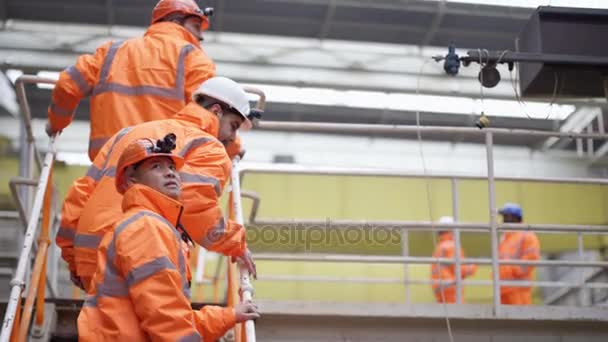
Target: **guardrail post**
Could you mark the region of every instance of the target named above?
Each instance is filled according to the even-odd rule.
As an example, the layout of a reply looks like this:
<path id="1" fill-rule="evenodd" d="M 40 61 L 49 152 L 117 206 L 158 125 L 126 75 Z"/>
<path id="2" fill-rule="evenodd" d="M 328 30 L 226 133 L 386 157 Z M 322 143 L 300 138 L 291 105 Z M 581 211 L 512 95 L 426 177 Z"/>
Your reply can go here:
<path id="1" fill-rule="evenodd" d="M 405 303 L 409 304 L 411 301 L 409 281 L 409 267 L 407 263 L 404 263 L 404 297 Z M 401 239 L 402 257 L 409 257 L 409 235 L 407 229 L 401 229 Z"/>
<path id="2" fill-rule="evenodd" d="M 578 293 L 579 305 L 584 307 L 587 303 L 586 293 L 585 280 L 585 268 L 579 268 L 580 272 L 580 285 Z M 584 246 L 583 235 L 580 231 L 577 235 L 577 245 L 578 255 L 580 262 L 584 261 Z"/>
<path id="3" fill-rule="evenodd" d="M 493 312 L 495 316 L 499 315 L 500 309 L 500 297 L 498 253 L 497 213 L 495 187 L 493 149 L 493 137 L 492 132 L 488 131 L 485 138 L 487 157 L 487 168 L 488 188 L 489 210 L 489 217 L 491 240 L 492 278 L 493 284 Z"/>

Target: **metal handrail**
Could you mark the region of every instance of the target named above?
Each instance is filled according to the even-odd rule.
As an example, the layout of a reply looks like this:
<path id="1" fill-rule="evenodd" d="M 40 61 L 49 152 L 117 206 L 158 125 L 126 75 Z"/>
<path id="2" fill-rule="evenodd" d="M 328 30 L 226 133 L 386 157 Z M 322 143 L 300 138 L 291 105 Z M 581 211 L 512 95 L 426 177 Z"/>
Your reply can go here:
<path id="1" fill-rule="evenodd" d="M 373 284 L 403 284 L 404 282 L 409 285 L 429 285 L 433 284 L 444 285 L 454 285 L 456 281 L 448 281 L 436 279 L 411 279 L 405 280 L 401 278 L 384 278 L 362 277 L 345 277 L 323 276 L 278 275 L 260 275 L 257 280 L 262 281 L 283 281 L 287 282 L 292 281 L 321 282 L 337 282 Z M 546 288 L 559 287 L 564 287 L 579 288 L 583 286 L 594 289 L 608 289 L 608 283 L 586 283 L 583 285 L 577 283 L 573 283 L 557 281 L 525 281 L 503 280 L 501 284 L 510 287 L 531 287 L 533 286 Z M 488 286 L 493 284 L 490 280 L 463 280 L 461 284 L 469 286 Z"/>
<path id="2" fill-rule="evenodd" d="M 360 168 L 347 168 L 320 166 L 306 166 L 291 164 L 276 164 L 252 165 L 250 164 L 242 167 L 240 171 L 242 184 L 247 173 L 277 174 L 310 175 L 360 176 L 365 177 L 384 177 L 407 178 L 451 179 L 462 180 L 487 180 L 487 177 L 483 177 L 478 175 L 441 173 L 431 173 L 427 174 L 401 171 L 390 169 Z M 608 185 L 608 179 L 604 178 L 579 178 L 557 177 L 528 177 L 496 176 L 495 181 L 532 182 L 587 184 Z"/>
<path id="3" fill-rule="evenodd" d="M 33 148 L 35 160 L 40 171 L 42 165 L 42 161 L 39 153 L 37 150 L 33 133 L 31 121 L 31 113 L 25 89 L 25 84 L 55 84 L 56 80 L 40 77 L 33 75 L 21 75 L 15 82 L 16 93 L 21 110 L 26 136 L 26 141 L 27 145 Z"/>
<path id="4" fill-rule="evenodd" d="M 26 272 L 34 242 L 42 209 L 45 202 L 50 200 L 50 196 L 47 196 L 48 189 L 47 185 L 50 181 L 50 177 L 55 155 L 55 138 L 51 138 L 49 145 L 49 152 L 46 153 L 34 199 L 32 211 L 25 234 L 25 237 L 14 278 L 10 281 L 11 289 L 9 301 L 6 310 L 2 327 L 0 334 L 0 342 L 7 342 L 13 332 L 13 327 L 19 319 L 17 314 L 21 301 L 21 296 L 26 283 L 25 280 Z M 36 294 L 38 283 L 36 280 L 40 277 L 41 268 L 36 268 L 37 265 L 46 264 L 46 247 L 48 247 L 49 241 L 40 241 L 36 263 L 33 275 L 33 283 L 30 283 L 30 293 Z M 24 316 L 27 317 L 27 311 L 24 311 Z M 26 302 L 30 298 L 30 294 Z"/>
<path id="5" fill-rule="evenodd" d="M 18 217 L 22 222 L 24 229 L 27 229 L 28 224 L 28 220 L 25 213 L 25 209 L 19 197 L 17 189 L 17 185 L 34 186 L 34 187 L 38 185 L 37 181 L 20 177 L 13 177 L 9 182 L 9 186 L 12 196 L 17 208 Z M 45 282 L 49 290 L 51 297 L 57 297 L 54 287 L 52 286 L 51 279 L 46 278 Z M 39 246 L 33 245 L 34 252 L 38 253 Z M 52 190 L 51 188 L 47 190 L 49 197 Z M 47 223 L 46 222 L 43 217 L 42 223 L 43 225 Z M 45 203 L 47 201 L 45 198 Z"/>
<path id="6" fill-rule="evenodd" d="M 466 134 L 477 136 L 483 136 L 489 133 L 493 135 L 502 136 L 524 136 L 544 138 L 554 137 L 574 139 L 580 138 L 604 140 L 608 139 L 607 134 L 597 133 L 587 133 L 533 130 L 521 129 L 493 128 L 485 128 L 481 130 L 474 127 L 432 126 L 398 125 L 374 124 L 358 124 L 336 123 L 310 122 L 292 122 L 260 121 L 258 128 L 270 131 L 293 132 L 318 133 L 337 133 L 361 135 L 378 134 L 417 134 L 415 133 L 451 135 Z"/>
<path id="7" fill-rule="evenodd" d="M 231 182 L 232 191 L 231 196 L 233 212 L 236 223 L 244 226 L 243 211 L 241 200 L 241 194 L 239 174 L 239 167 L 240 157 L 236 156 L 232 163 Z M 245 266 L 239 263 L 240 279 L 240 290 L 243 302 L 252 300 L 254 291 L 251 281 L 249 272 Z M 245 323 L 245 333 L 247 342 L 256 342 L 255 326 L 254 322 L 248 319 Z"/>
<path id="8" fill-rule="evenodd" d="M 44 321 L 44 308 L 46 285 L 48 285 L 51 296 L 55 297 L 55 290 L 46 275 L 51 223 L 54 219 L 53 205 L 52 170 L 56 152 L 55 147 L 55 136 L 50 139 L 48 150 L 43 161 L 36 146 L 31 123 L 31 113 L 24 85 L 41 83 L 54 84 L 55 80 L 29 75 L 22 75 L 15 83 L 16 92 L 21 111 L 21 123 L 22 127 L 20 177 L 11 178 L 10 188 L 18 210 L 18 216 L 26 228 L 23 243 L 14 277 L 10 282 L 11 288 L 10 296 L 0 334 L 0 342 L 7 342 L 9 338 L 24 341 L 30 326 L 32 313 L 36 302 L 36 311 L 35 324 L 40 327 Z M 20 309 L 22 298 L 21 296 L 26 284 L 25 279 L 28 266 L 31 260 L 32 250 L 36 254 L 33 271 L 28 286 L 28 292 L 23 309 Z M 20 198 L 17 189 L 17 185 L 37 186 L 33 200 L 28 189 Z M 34 174 L 31 163 L 33 158 L 40 172 L 39 181 L 31 180 Z M 24 207 L 23 202 L 33 203 L 28 220 L 28 208 Z M 34 241 L 38 231 L 38 223 L 42 223 L 38 236 L 37 246 Z M 42 209 L 42 221 L 40 219 Z"/>
<path id="9" fill-rule="evenodd" d="M 430 222 L 379 221 L 319 220 L 291 220 L 287 219 L 271 220 L 258 220 L 256 216 L 260 200 L 258 195 L 254 202 L 255 210 L 251 214 L 250 223 L 259 226 L 280 226 L 284 227 L 310 225 L 321 227 L 329 225 L 334 228 L 365 227 L 369 226 L 400 229 L 407 240 L 407 231 L 427 228 L 455 231 L 455 249 L 460 251 L 461 243 L 457 237 L 461 230 L 490 232 L 492 247 L 492 258 L 488 260 L 492 266 L 493 312 L 496 317 L 500 314 L 500 285 L 505 283 L 499 279 L 499 266 L 505 264 L 552 266 L 559 264 L 551 261 L 522 261 L 514 262 L 498 259 L 498 232 L 509 230 L 530 230 L 552 232 L 577 232 L 579 236 L 579 255 L 582 251 L 582 233 L 607 234 L 608 226 L 582 226 L 547 224 L 540 225 L 518 224 L 499 224 L 496 219 L 497 213 L 495 187 L 496 181 L 522 181 L 608 185 L 607 179 L 566 178 L 494 177 L 493 135 L 499 135 L 599 139 L 604 140 L 608 139 L 608 135 L 604 134 L 541 131 L 514 129 L 501 129 L 493 128 L 480 130 L 462 127 L 369 125 L 351 124 L 313 123 L 260 122 L 259 128 L 270 130 L 319 133 L 381 134 L 386 133 L 398 133 L 468 134 L 485 137 L 487 176 L 448 174 L 418 174 L 389 170 L 316 167 L 275 164 L 271 166 L 251 166 L 242 170 L 240 174 L 242 182 L 246 173 L 264 173 L 324 175 L 380 176 L 431 179 L 452 179 L 452 200 L 453 216 L 458 217 L 458 179 L 488 180 L 489 221 L 485 224 L 463 224 L 459 223 L 446 225 Z M 567 266 L 579 266 L 588 267 L 592 266 L 607 267 L 606 263 L 599 262 L 593 263 L 581 261 L 567 262 Z M 407 257 L 407 247 L 402 247 L 404 257 L 397 263 L 419 262 L 425 260 Z M 461 302 L 460 289 L 462 280 L 457 276 L 457 303 Z M 468 261 L 457 258 L 451 262 L 458 270 L 462 263 Z M 425 263 L 441 263 L 440 259 L 430 258 Z M 337 257 L 331 261 L 348 260 L 348 257 Z M 286 259 L 293 260 L 301 256 L 287 255 Z M 326 257 L 316 261 L 330 261 Z M 258 260 L 265 256 L 256 254 Z M 304 261 L 314 261 L 312 256 Z M 409 296 L 406 287 L 406 301 Z"/>
<path id="10" fill-rule="evenodd" d="M 381 228 L 414 231 L 447 230 L 451 231 L 458 230 L 470 232 L 489 232 L 490 230 L 487 223 L 442 223 L 427 221 L 388 221 L 372 220 L 368 221 L 360 220 L 331 220 L 309 219 L 258 219 L 254 217 L 254 221 L 250 221 L 250 225 L 260 227 L 301 227 L 305 228 L 310 227 L 322 227 L 342 229 L 346 229 L 356 227 Z M 580 232 L 596 234 L 608 234 L 608 226 L 604 225 L 582 225 L 578 226 L 574 225 L 546 224 L 506 224 L 502 223 L 497 225 L 497 231 L 527 231 L 557 233 L 569 232 L 571 233 Z"/>

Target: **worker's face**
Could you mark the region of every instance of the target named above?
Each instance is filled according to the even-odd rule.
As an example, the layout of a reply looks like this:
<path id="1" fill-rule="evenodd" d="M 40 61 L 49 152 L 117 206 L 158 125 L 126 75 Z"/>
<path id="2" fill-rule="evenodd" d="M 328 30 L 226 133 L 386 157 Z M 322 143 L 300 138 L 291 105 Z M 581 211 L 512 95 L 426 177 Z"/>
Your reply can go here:
<path id="1" fill-rule="evenodd" d="M 221 116 L 220 121 L 219 134 L 218 139 L 226 146 L 235 140 L 237 131 L 243 122 L 244 120 L 242 116 L 236 113 L 231 112 L 224 110 Z"/>
<path id="2" fill-rule="evenodd" d="M 202 19 L 198 17 L 194 16 L 188 16 L 184 21 L 183 26 L 198 39 L 201 41 L 203 40 L 202 30 L 201 29 Z"/>
<path id="3" fill-rule="evenodd" d="M 521 221 L 517 216 L 510 214 L 504 214 L 503 217 L 503 223 L 520 223 Z"/>
<path id="4" fill-rule="evenodd" d="M 179 199 L 181 192 L 181 180 L 177 171 L 174 163 L 171 158 L 165 157 L 152 157 L 141 162 L 137 168 L 133 172 L 129 179 L 132 184 L 136 183 L 145 185 L 154 189 L 174 199 Z"/>

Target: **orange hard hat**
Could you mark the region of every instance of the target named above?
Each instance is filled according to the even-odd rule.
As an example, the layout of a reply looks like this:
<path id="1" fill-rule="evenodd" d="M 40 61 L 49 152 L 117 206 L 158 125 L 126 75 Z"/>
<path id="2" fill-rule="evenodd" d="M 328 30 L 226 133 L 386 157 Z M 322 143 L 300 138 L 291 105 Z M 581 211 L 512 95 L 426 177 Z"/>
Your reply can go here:
<path id="1" fill-rule="evenodd" d="M 170 152 L 175 148 L 175 135 L 171 133 L 162 138 L 164 140 L 158 140 L 156 144 L 150 139 L 146 138 L 137 140 L 129 144 L 122 153 L 118 161 L 116 172 L 115 183 L 117 191 L 122 194 L 127 190 L 127 186 L 125 176 L 125 172 L 128 167 L 136 164 L 146 159 L 154 157 L 167 157 L 172 159 L 177 171 L 184 165 L 184 159 L 181 157 Z"/>
<path id="2" fill-rule="evenodd" d="M 181 13 L 194 16 L 201 18 L 201 30 L 206 30 L 209 26 L 209 17 L 211 12 L 201 10 L 194 0 L 160 0 L 153 9 L 152 18 L 152 24 L 156 23 L 173 13 Z"/>

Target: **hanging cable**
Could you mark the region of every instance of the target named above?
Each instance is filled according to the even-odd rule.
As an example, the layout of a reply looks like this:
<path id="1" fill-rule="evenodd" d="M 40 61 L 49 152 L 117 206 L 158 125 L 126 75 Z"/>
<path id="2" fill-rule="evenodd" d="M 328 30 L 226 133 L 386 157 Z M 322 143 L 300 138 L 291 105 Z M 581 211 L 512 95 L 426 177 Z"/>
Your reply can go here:
<path id="1" fill-rule="evenodd" d="M 420 110 L 417 108 L 416 113 L 417 139 L 419 147 L 419 151 L 422 164 L 426 191 L 428 210 L 429 220 L 431 223 L 433 246 L 437 245 L 436 235 L 437 230 L 434 223 L 433 216 L 433 210 L 431 196 L 431 180 L 428 175 L 423 148 L 423 144 L 421 130 Z M 450 342 L 454 342 L 454 341 L 448 309 L 445 300 L 445 295 L 443 291 L 440 291 L 442 299 L 442 306 L 444 313 L 448 334 Z M 421 67 L 417 76 L 416 93 L 416 97 L 419 97 L 420 93 L 420 81 L 425 65 L 432 60 L 429 59 L 424 62 Z M 437 257 L 435 265 L 440 268 L 439 257 Z"/>

